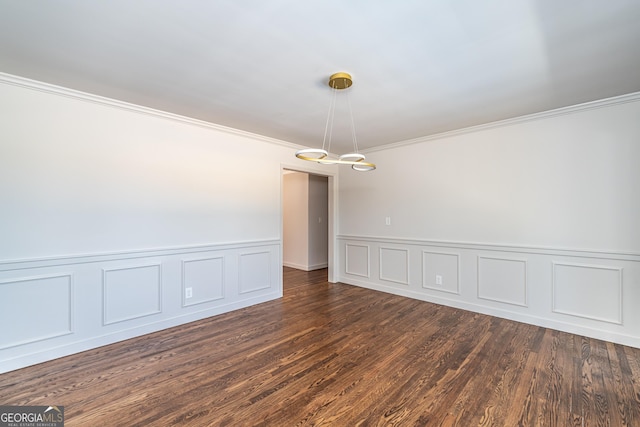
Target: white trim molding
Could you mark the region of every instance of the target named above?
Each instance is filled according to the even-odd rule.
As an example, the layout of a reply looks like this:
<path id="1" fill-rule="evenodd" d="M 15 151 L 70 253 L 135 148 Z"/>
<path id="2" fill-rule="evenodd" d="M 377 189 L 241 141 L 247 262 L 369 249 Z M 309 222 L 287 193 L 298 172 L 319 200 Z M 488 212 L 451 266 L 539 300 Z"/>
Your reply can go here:
<path id="1" fill-rule="evenodd" d="M 392 237 L 372 236 L 347 235 L 337 235 L 338 239 L 347 241 L 350 240 L 364 242 L 380 242 L 391 244 L 448 248 L 471 249 L 481 251 L 504 252 L 530 254 L 539 254 L 601 259 L 622 260 L 636 262 L 640 262 L 640 253 L 609 250 L 583 249 L 539 246 L 528 246 L 504 243 L 490 242 L 477 242 L 455 241 Z"/>
<path id="2" fill-rule="evenodd" d="M 404 285 L 409 285 L 410 267 L 410 257 L 409 250 L 402 248 L 389 247 L 385 246 L 379 246 L 379 276 L 381 280 L 392 282 Z M 383 255 L 383 251 L 390 251 L 403 252 L 405 255 L 405 262 L 403 266 L 398 266 L 399 269 L 404 269 L 403 273 L 407 279 L 401 280 L 387 276 L 386 278 L 383 270 L 385 264 Z"/>
<path id="3" fill-rule="evenodd" d="M 460 277 L 461 273 L 460 268 L 460 254 L 451 252 L 444 252 L 429 250 L 421 250 L 422 272 L 422 287 L 426 289 L 449 293 L 457 295 L 460 295 Z M 427 285 L 428 281 L 425 275 L 425 255 L 432 255 L 448 257 L 455 257 L 455 270 L 456 274 L 455 281 L 455 289 L 448 289 L 444 287 L 439 287 L 431 286 Z"/>
<path id="4" fill-rule="evenodd" d="M 286 141 L 273 138 L 213 123 L 176 114 L 138 105 L 114 99 L 55 85 L 22 77 L 0 72 L 0 83 L 60 96 L 109 107 L 163 119 L 169 120 L 235 135 L 246 137 L 277 145 L 295 149 L 305 148 L 303 146 Z"/>
<path id="5" fill-rule="evenodd" d="M 225 273 L 225 256 L 223 255 L 204 257 L 184 259 L 181 260 L 181 283 L 182 307 L 186 307 L 216 301 L 225 298 L 225 284 L 226 280 Z M 186 288 L 189 287 L 187 281 L 187 273 L 188 265 L 194 263 L 199 263 L 207 261 L 216 261 L 220 259 L 221 265 L 221 295 L 217 297 L 211 298 L 196 299 L 195 301 L 191 302 L 187 301 L 186 292 Z M 213 278 L 209 278 L 210 281 Z"/>
<path id="6" fill-rule="evenodd" d="M 363 236 L 342 235 L 337 238 L 341 267 L 341 282 L 366 288 L 517 321 L 640 348 L 640 311 L 635 309 L 640 292 L 636 285 L 640 280 L 640 256 L 636 254 L 534 247 L 510 246 L 491 243 L 471 243 Z M 397 286 L 381 277 L 358 276 L 347 270 L 349 254 L 347 249 L 355 246 L 374 251 L 389 247 L 406 251 L 409 261 L 408 284 Z M 432 285 L 436 275 L 453 280 L 457 273 L 457 293 L 451 291 L 454 285 L 450 282 L 441 288 Z M 455 259 L 434 257 L 429 260 L 428 278 L 425 278 L 424 256 L 429 253 L 455 256 Z M 395 257 L 395 261 L 394 271 L 401 271 L 406 268 L 404 258 Z M 373 269 L 379 268 L 380 259 L 371 259 Z M 576 267 L 576 271 L 559 269 Z"/>
<path id="7" fill-rule="evenodd" d="M 553 286 L 552 299 L 552 311 L 556 313 L 593 320 L 601 322 L 607 322 L 619 325 L 623 325 L 623 268 L 619 267 L 562 262 L 557 262 L 552 262 L 553 273 L 552 288 Z M 601 291 L 594 307 L 591 307 L 592 311 L 601 310 L 607 306 L 615 311 L 615 315 L 609 317 L 602 315 L 591 315 L 586 311 L 589 309 L 588 304 L 580 304 L 583 308 L 581 312 L 576 309 L 563 309 L 559 307 L 558 294 L 560 290 L 558 275 L 558 267 L 567 267 L 585 272 L 589 269 L 615 272 L 616 274 L 614 285 L 615 295 L 612 297 L 611 289 L 603 289 L 608 284 L 602 280 L 597 283 L 590 284 L 586 281 L 574 281 L 574 285 L 571 294 L 568 298 L 579 301 L 586 290 L 587 285 L 593 291 L 598 291 L 594 287 L 601 287 Z"/>
<path id="8" fill-rule="evenodd" d="M 57 298 L 64 310 L 56 312 L 57 323 L 47 329 L 47 314 L 34 318 L 29 311 L 17 325 L 14 336 L 28 338 L 18 342 L 11 338 L 11 346 L 0 347 L 0 373 L 12 370 L 198 320 L 282 297 L 281 241 L 277 240 L 227 243 L 102 253 L 94 253 L 2 262 L 0 266 L 0 294 L 4 285 L 19 287 L 28 281 L 41 280 L 40 286 L 47 286 L 53 280 L 57 290 L 64 289 L 64 295 Z M 209 259 L 222 260 L 222 273 L 224 280 L 214 293 L 223 292 L 220 299 L 204 292 L 197 304 L 184 304 L 184 262 Z M 23 305 L 29 290 L 18 288 L 4 291 L 2 303 Z M 244 267 L 250 286 L 243 295 L 239 290 L 241 271 Z M 241 256 L 258 254 L 259 260 L 243 266 L 240 260 Z M 69 296 L 69 322 L 64 321 L 67 311 L 66 295 L 67 288 Z M 6 323 L 12 319 L 3 319 L 0 310 L 0 320 Z"/>
<path id="9" fill-rule="evenodd" d="M 365 154 L 411 145 L 467 134 L 484 130 L 510 126 L 522 123 L 541 120 L 610 106 L 636 102 L 640 102 L 640 92 L 632 93 L 578 104 L 511 118 L 467 127 L 425 136 L 408 140 L 395 142 L 376 147 L 360 150 Z"/>
<path id="10" fill-rule="evenodd" d="M 152 263 L 148 264 L 107 268 L 102 268 L 102 274 L 103 326 L 109 325 L 158 314 L 162 312 L 162 267 L 161 263 Z M 109 306 L 111 300 L 109 289 L 110 285 L 109 280 L 110 273 L 116 274 L 119 272 L 123 273 L 135 270 L 142 270 L 145 269 L 155 269 L 154 279 L 155 283 L 152 284 L 155 288 L 156 297 L 154 307 L 145 311 L 136 313 L 131 313 L 127 315 L 113 318 L 109 318 L 109 313 L 118 309 Z M 132 304 L 141 300 L 147 303 L 154 300 L 148 299 L 149 295 L 137 295 L 137 288 L 142 286 L 140 278 L 133 277 L 134 280 L 129 279 L 126 284 L 126 290 L 120 282 L 120 292 L 115 292 L 114 298 L 120 298 L 122 302 L 127 301 L 131 301 L 127 304 L 121 303 L 120 306 L 126 305 L 130 310 Z M 131 295 L 126 291 L 131 291 Z M 142 296 L 142 298 L 137 298 L 137 296 Z M 117 284 L 111 286 L 119 286 Z"/>
<path id="11" fill-rule="evenodd" d="M 51 324 L 50 315 L 42 319 L 42 329 L 38 328 L 39 335 L 35 335 L 24 339 L 11 342 L 2 343 L 0 339 L 0 350 L 50 340 L 55 338 L 73 334 L 74 332 L 74 298 L 73 273 L 61 273 L 59 274 L 48 274 L 23 277 L 17 277 L 6 280 L 0 280 L 0 295 L 3 287 L 28 282 L 37 282 L 58 279 L 67 279 L 66 283 L 67 301 L 67 312 L 65 316 L 67 319 L 67 329 L 43 334 L 40 332 Z M 11 302 L 9 295 L 2 295 L 3 302 L 11 304 L 18 307 L 28 314 L 29 321 L 38 321 L 37 316 L 43 314 L 34 310 L 34 306 L 27 303 L 28 310 L 24 305 L 15 302 Z M 8 326 L 16 322 L 21 323 L 19 319 L 11 318 L 2 318 L 9 315 L 9 310 L 2 310 L 0 313 L 1 324 Z M 46 304 L 50 309 L 51 301 L 42 301 L 39 305 Z M 40 295 L 36 294 L 34 295 L 29 295 L 29 300 Z M 25 325 L 16 325 L 12 328 L 22 327 Z M 31 326 L 29 330 L 35 329 Z"/>
<path id="12" fill-rule="evenodd" d="M 370 245 L 363 245 L 347 244 L 345 248 L 345 266 L 344 271 L 348 274 L 363 277 L 370 278 Z M 350 270 L 350 261 L 348 247 L 360 247 L 366 249 L 366 255 L 365 259 L 366 265 L 366 273 L 358 272 Z"/>
<path id="13" fill-rule="evenodd" d="M 528 307 L 527 300 L 527 259 L 517 259 L 500 257 L 479 255 L 477 258 L 477 297 L 480 299 L 523 307 Z M 522 286 L 522 301 L 510 300 L 507 298 L 493 297 L 482 292 L 483 276 L 482 260 L 502 261 L 509 263 L 520 263 L 523 265 Z M 515 277 L 510 277 L 511 281 L 502 285 L 500 291 L 504 292 L 505 287 L 520 285 L 517 282 Z M 485 286 L 488 285 L 485 281 Z M 495 277 L 494 280 L 498 280 Z"/>

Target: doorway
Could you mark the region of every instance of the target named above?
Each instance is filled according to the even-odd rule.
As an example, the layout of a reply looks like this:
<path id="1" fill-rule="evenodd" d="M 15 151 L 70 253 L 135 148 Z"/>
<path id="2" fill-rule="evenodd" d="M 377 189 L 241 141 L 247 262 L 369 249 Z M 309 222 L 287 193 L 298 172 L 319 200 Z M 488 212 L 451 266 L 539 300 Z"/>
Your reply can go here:
<path id="1" fill-rule="evenodd" d="M 325 175 L 312 171 L 282 167 L 282 225 L 281 229 L 282 247 L 282 261 L 284 266 L 306 271 L 328 268 L 328 282 L 335 282 L 334 276 L 335 212 L 335 200 L 336 193 L 334 189 L 335 176 Z"/>

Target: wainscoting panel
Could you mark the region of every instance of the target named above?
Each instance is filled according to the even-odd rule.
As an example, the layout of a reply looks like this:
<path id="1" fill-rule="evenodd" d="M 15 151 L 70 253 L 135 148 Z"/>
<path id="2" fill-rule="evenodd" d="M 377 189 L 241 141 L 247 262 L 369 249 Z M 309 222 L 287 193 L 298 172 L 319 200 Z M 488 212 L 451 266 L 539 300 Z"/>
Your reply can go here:
<path id="1" fill-rule="evenodd" d="M 478 259 L 478 297 L 482 299 L 503 303 L 523 306 L 527 306 L 526 273 L 526 260 L 520 260 L 479 256 Z"/>
<path id="2" fill-rule="evenodd" d="M 22 277 L 11 280 L 0 281 L 0 311 L 3 320 L 0 338 L 0 349 L 46 340 L 72 333 L 72 274 L 64 275 L 48 275 L 36 277 Z"/>
<path id="3" fill-rule="evenodd" d="M 345 263 L 345 270 L 347 274 L 370 278 L 370 249 L 368 245 L 364 245 L 346 244 Z"/>
<path id="4" fill-rule="evenodd" d="M 182 260 L 183 285 L 182 289 L 183 301 L 183 306 L 194 305 L 219 300 L 224 298 L 225 281 L 224 264 L 224 256 L 218 256 L 220 257 L 186 260 Z"/>
<path id="5" fill-rule="evenodd" d="M 622 324 L 622 268 L 602 266 L 563 263 L 553 262 L 553 311 L 559 313 L 618 324 Z"/>
<path id="6" fill-rule="evenodd" d="M 239 290 L 240 294 L 244 294 L 271 288 L 271 252 L 264 252 L 246 253 L 240 254 L 239 283 Z"/>
<path id="7" fill-rule="evenodd" d="M 104 305 L 103 324 L 106 325 L 156 314 L 161 312 L 161 265 L 152 265 L 107 269 L 103 269 L 103 299 Z"/>
<path id="8" fill-rule="evenodd" d="M 0 261 L 0 324 L 7 325 L 0 335 L 0 373 L 219 314 L 282 297 L 281 244 L 279 240 L 262 241 L 182 247 L 100 254 L 88 254 L 41 259 Z M 192 298 L 186 298 L 186 288 L 190 288 Z"/>
<path id="9" fill-rule="evenodd" d="M 517 247 L 503 245 L 344 235 L 340 235 L 337 241 L 339 281 L 344 283 L 541 326 L 640 348 L 640 281 L 640 254 L 602 252 L 533 247 Z M 374 278 L 369 275 L 370 268 L 381 273 Z M 369 253 L 381 254 L 372 258 Z"/>
<path id="10" fill-rule="evenodd" d="M 446 292 L 456 294 L 460 294 L 459 285 L 459 255 L 457 254 L 426 251 L 422 250 L 422 288 Z"/>
<path id="11" fill-rule="evenodd" d="M 409 251 L 405 249 L 400 249 L 384 247 L 380 247 L 379 274 L 381 280 L 407 285 L 409 284 Z"/>

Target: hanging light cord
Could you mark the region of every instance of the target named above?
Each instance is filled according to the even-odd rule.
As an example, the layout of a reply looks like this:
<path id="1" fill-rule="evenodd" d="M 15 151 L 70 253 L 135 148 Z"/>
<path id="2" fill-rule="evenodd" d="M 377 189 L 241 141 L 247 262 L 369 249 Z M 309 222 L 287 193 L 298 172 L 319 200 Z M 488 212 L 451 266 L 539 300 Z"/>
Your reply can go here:
<path id="1" fill-rule="evenodd" d="M 325 128 L 325 133 L 324 133 L 322 149 L 330 152 L 331 143 L 334 118 L 335 114 L 336 96 L 338 90 L 332 87 L 332 95 L 330 101 L 330 105 L 326 123 Z M 327 136 L 329 135 L 328 143 L 326 146 Z"/>
<path id="2" fill-rule="evenodd" d="M 354 153 L 358 153 L 358 148 L 354 121 L 351 103 L 349 94 L 347 91 L 346 96 L 346 98 L 349 110 L 349 113 L 351 121 L 351 127 L 352 137 L 354 148 Z"/>

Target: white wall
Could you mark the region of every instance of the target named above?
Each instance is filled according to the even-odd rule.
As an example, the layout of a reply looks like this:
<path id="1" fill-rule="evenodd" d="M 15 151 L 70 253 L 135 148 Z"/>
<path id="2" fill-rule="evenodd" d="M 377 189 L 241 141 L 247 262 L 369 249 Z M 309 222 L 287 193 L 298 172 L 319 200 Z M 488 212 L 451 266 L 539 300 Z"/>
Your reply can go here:
<path id="1" fill-rule="evenodd" d="M 634 95 L 450 134 L 367 153 L 379 169 L 363 175 L 346 170 L 340 174 L 339 225 L 340 281 L 633 345 L 640 346 L 640 250 L 640 189 L 640 167 L 640 96 Z M 436 275 L 442 276 L 442 283 L 436 283 Z M 390 217 L 391 225 L 385 225 L 385 217 Z"/>
<path id="2" fill-rule="evenodd" d="M 240 134 L 227 133 L 160 117 L 3 84 L 0 88 L 2 103 L 1 193 L 3 204 L 0 233 L 9 244 L 0 245 L 0 259 L 50 256 L 144 248 L 279 238 L 280 208 L 280 161 L 291 157 L 292 149 Z"/>
<path id="3" fill-rule="evenodd" d="M 308 223 L 309 209 L 309 183 L 308 174 L 298 172 L 288 171 L 283 176 L 283 265 L 294 268 L 306 270 L 309 264 L 309 253 L 308 249 L 309 243 Z"/>
<path id="4" fill-rule="evenodd" d="M 0 323 L 0 372 L 9 370 L 282 296 L 281 257 L 281 163 L 296 163 L 293 145 L 213 125 L 6 75 L 0 75 Z"/>

